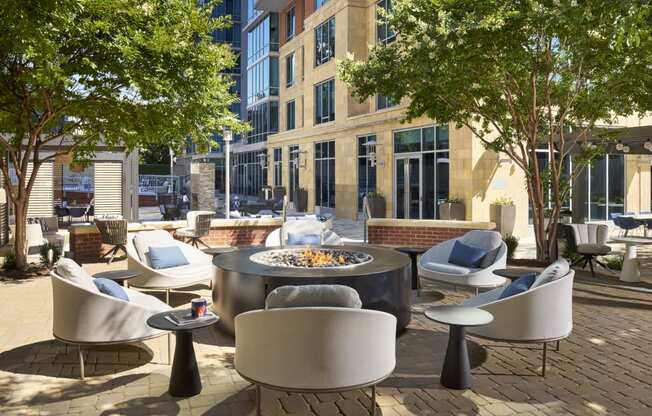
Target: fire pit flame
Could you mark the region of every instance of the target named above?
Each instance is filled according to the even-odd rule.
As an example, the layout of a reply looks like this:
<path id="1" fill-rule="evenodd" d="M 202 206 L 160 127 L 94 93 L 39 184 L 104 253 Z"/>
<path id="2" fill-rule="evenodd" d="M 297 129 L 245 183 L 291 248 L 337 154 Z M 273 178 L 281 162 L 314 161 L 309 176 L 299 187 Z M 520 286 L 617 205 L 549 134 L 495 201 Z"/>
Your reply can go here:
<path id="1" fill-rule="evenodd" d="M 251 260 L 258 263 L 270 266 L 301 268 L 331 268 L 350 267 L 371 262 L 373 257 L 365 253 L 346 250 L 319 248 L 309 248 L 302 248 L 276 249 L 258 253 L 251 256 Z"/>

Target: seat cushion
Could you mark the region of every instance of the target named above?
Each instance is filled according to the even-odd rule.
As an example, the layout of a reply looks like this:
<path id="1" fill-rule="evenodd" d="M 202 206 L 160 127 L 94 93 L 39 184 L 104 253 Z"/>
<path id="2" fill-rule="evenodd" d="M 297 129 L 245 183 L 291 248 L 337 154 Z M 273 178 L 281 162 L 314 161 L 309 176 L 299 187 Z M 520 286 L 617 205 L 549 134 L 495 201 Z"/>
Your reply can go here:
<path id="1" fill-rule="evenodd" d="M 93 282 L 93 278 L 81 268 L 81 266 L 71 259 L 61 257 L 55 265 L 56 274 L 61 277 L 72 282 L 93 293 L 98 293 L 99 291 L 95 284 Z"/>
<path id="2" fill-rule="evenodd" d="M 431 271 L 436 272 L 455 275 L 466 275 L 470 273 L 474 272 L 478 270 L 477 268 L 469 268 L 448 263 L 424 262 L 423 267 Z"/>
<path id="3" fill-rule="evenodd" d="M 479 247 L 468 245 L 458 240 L 456 240 L 448 259 L 448 263 L 469 268 L 478 268 L 489 251 Z"/>
<path id="4" fill-rule="evenodd" d="M 133 244 L 142 263 L 149 264 L 148 254 L 150 246 L 169 246 L 174 245 L 174 240 L 170 233 L 164 230 L 156 230 L 152 231 L 144 231 L 137 233 L 133 240 Z M 166 243 L 170 242 L 170 244 Z"/>
<path id="5" fill-rule="evenodd" d="M 534 282 L 531 287 L 532 289 L 558 279 L 568 274 L 570 270 L 570 265 L 566 259 L 559 259 L 550 265 L 539 274 Z"/>
<path id="6" fill-rule="evenodd" d="M 521 293 L 525 292 L 530 289 L 537 277 L 536 273 L 531 273 L 520 277 L 512 282 L 504 289 L 499 298 L 500 299 L 504 299 L 515 295 Z"/>
<path id="7" fill-rule="evenodd" d="M 112 280 L 104 278 L 97 278 L 92 281 L 101 293 L 129 302 L 127 294 L 124 290 L 119 284 Z"/>
<path id="8" fill-rule="evenodd" d="M 266 309 L 283 308 L 316 307 L 334 307 L 353 308 L 360 309 L 362 305 L 358 292 L 354 289 L 347 286 L 339 285 L 306 285 L 302 286 L 282 286 L 275 289 L 269 293 L 266 299 Z"/>
<path id="9" fill-rule="evenodd" d="M 577 244 L 577 253 L 582 254 L 587 254 L 602 255 L 607 254 L 612 250 L 609 246 L 598 244 Z"/>
<path id="10" fill-rule="evenodd" d="M 303 234 L 293 233 L 287 232 L 287 245 L 308 245 L 317 246 L 321 244 L 321 235 L 317 234 Z"/>
<path id="11" fill-rule="evenodd" d="M 160 247 L 151 246 L 148 253 L 151 266 L 155 269 L 164 269 L 181 266 L 188 265 L 189 263 L 182 251 L 176 244 L 172 246 Z"/>

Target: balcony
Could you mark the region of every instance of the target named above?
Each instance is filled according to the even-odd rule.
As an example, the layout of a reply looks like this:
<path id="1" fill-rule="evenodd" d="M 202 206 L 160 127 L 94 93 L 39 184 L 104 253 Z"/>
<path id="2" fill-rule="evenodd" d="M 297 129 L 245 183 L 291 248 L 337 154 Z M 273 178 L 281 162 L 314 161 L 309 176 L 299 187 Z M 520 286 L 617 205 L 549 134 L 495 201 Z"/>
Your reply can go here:
<path id="1" fill-rule="evenodd" d="M 286 6 L 288 2 L 287 0 L 254 0 L 254 7 L 259 10 L 267 12 L 279 12 L 283 10 Z"/>

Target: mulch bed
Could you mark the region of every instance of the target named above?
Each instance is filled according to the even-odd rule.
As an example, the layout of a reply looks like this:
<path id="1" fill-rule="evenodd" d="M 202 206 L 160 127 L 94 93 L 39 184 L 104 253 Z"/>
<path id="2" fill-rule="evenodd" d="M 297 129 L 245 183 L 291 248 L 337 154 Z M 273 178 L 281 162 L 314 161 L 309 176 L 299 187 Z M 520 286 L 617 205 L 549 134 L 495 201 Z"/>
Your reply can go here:
<path id="1" fill-rule="evenodd" d="M 512 259 L 507 262 L 507 266 L 524 267 L 533 268 L 537 267 L 544 268 L 546 267 L 551 263 L 547 262 L 541 261 L 534 259 Z"/>
<path id="2" fill-rule="evenodd" d="M 5 282 L 15 282 L 28 280 L 48 275 L 50 270 L 46 267 L 38 264 L 31 263 L 26 270 L 22 271 L 15 269 L 0 269 L 0 281 Z"/>

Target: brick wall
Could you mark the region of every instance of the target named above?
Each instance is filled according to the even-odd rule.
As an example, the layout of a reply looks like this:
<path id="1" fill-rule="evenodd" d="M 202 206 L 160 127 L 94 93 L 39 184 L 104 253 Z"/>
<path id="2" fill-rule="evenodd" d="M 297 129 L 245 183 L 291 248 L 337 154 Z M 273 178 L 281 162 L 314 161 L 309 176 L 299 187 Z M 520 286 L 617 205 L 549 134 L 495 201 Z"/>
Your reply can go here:
<path id="1" fill-rule="evenodd" d="M 419 227 L 401 226 L 384 226 L 368 225 L 368 239 L 370 244 L 397 246 L 421 246 L 428 247 L 449 239 L 461 236 L 471 230 L 470 228 Z"/>
<path id="2" fill-rule="evenodd" d="M 259 245 L 264 244 L 268 234 L 280 226 L 275 224 L 269 225 L 241 225 L 212 227 L 208 236 L 201 239 L 211 246 L 242 246 Z M 78 262 L 97 262 L 99 258 L 111 248 L 111 246 L 102 244 L 99 232 L 94 226 L 88 226 L 80 230 L 73 230 L 70 234 L 70 249 L 73 259 Z M 174 229 L 168 229 L 169 233 L 174 233 Z M 124 255 L 120 252 L 120 256 Z"/>

